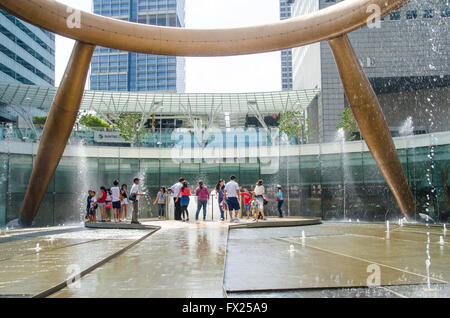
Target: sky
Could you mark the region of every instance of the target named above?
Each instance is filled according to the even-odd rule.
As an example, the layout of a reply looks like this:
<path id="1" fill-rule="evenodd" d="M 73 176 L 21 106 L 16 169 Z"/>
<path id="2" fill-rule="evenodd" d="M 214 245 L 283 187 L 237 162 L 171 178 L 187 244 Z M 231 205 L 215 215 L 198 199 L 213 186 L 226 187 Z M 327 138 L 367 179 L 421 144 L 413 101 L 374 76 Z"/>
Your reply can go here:
<path id="1" fill-rule="evenodd" d="M 244 92 L 275 91 L 281 90 L 281 63 L 280 52 L 227 57 L 186 57 L 186 92 L 193 93 Z M 279 0 L 186 0 L 186 15 L 185 20 L 186 28 L 221 28 L 236 27 L 271 23 L 279 20 Z M 56 41 L 55 82 L 58 87 L 75 41 L 56 35 Z M 57 0 L 74 8 L 92 12 L 92 0 Z"/>

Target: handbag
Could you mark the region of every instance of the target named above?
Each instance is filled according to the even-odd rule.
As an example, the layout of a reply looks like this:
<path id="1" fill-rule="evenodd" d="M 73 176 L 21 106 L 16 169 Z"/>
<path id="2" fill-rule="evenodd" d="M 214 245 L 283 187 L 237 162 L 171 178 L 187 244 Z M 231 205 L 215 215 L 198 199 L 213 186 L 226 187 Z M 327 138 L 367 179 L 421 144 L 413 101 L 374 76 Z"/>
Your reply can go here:
<path id="1" fill-rule="evenodd" d="M 263 204 L 266 205 L 268 204 L 268 201 L 264 199 Z"/>
<path id="2" fill-rule="evenodd" d="M 136 196 L 134 193 L 130 194 L 129 199 L 129 200 L 134 201 L 136 200 Z"/>

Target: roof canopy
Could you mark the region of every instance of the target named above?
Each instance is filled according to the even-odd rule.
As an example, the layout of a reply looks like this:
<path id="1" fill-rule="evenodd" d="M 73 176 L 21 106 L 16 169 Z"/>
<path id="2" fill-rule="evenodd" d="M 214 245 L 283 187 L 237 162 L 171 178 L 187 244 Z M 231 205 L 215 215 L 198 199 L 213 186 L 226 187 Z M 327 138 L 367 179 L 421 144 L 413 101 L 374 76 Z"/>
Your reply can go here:
<path id="1" fill-rule="evenodd" d="M 311 102 L 319 93 L 319 89 L 306 90 L 246 93 L 183 93 L 125 92 L 96 91 L 85 90 L 80 109 L 82 111 L 94 111 L 102 115 L 111 114 L 117 114 L 129 112 L 138 112 L 146 115 L 159 114 L 165 114 L 204 115 L 208 116 L 229 113 L 234 115 L 259 114 L 273 114 L 295 109 L 306 109 Z M 27 85 L 12 83 L 0 83 L 0 105 L 30 107 L 48 111 L 58 88 L 52 87 Z"/>

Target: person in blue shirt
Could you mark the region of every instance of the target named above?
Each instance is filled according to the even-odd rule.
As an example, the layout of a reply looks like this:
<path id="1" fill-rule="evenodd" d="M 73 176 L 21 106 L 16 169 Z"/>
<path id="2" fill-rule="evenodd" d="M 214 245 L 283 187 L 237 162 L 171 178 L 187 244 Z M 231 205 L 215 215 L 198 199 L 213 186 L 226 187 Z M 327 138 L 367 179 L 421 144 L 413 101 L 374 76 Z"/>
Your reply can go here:
<path id="1" fill-rule="evenodd" d="M 282 206 L 284 201 L 283 197 L 283 193 L 282 190 L 281 185 L 278 184 L 276 187 L 275 198 L 277 202 L 277 208 L 279 213 L 279 217 L 282 218 L 284 213 L 282 210 Z"/>

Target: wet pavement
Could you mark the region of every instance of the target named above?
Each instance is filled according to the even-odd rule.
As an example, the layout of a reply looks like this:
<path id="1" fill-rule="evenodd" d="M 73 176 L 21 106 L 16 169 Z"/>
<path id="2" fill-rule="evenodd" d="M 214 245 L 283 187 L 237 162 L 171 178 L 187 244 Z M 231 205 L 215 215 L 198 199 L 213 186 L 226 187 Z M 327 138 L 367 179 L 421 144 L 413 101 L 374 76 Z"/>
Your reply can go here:
<path id="1" fill-rule="evenodd" d="M 223 278 L 228 228 L 227 224 L 216 222 L 185 223 L 173 221 L 146 223 L 147 224 L 157 224 L 163 227 L 160 230 L 128 251 L 93 271 L 81 280 L 80 288 L 65 288 L 51 297 L 174 297 L 223 297 Z"/>
<path id="2" fill-rule="evenodd" d="M 30 231 L 34 236 L 25 236 L 20 232 L 9 233 L 9 238 L 0 237 L 0 297 L 35 295 L 64 281 L 71 275 L 69 268 L 90 269 L 75 285 L 63 286 L 49 297 L 246 297 L 435 297 L 450 297 L 450 257 L 448 239 L 441 227 L 391 225 L 388 233 L 385 224 L 347 223 L 335 223 L 327 222 L 317 225 L 283 227 L 239 228 L 228 222 L 208 221 L 204 222 L 154 221 L 147 220 L 144 224 L 162 227 L 157 231 L 122 229 L 103 229 L 67 228 L 67 232 L 47 230 L 37 237 L 38 230 Z M 425 262 L 428 258 L 431 263 L 428 272 Z"/>
<path id="3" fill-rule="evenodd" d="M 149 231 L 129 231 L 125 233 L 114 230 L 94 230 L 82 229 L 75 232 L 69 231 L 58 234 L 45 235 L 49 231 L 43 230 L 43 236 L 10 241 L 10 237 L 18 234 L 11 231 L 9 237 L 0 238 L 0 297 L 15 296 L 33 296 L 64 282 L 73 275 L 93 266 L 130 245 L 137 240 L 149 234 Z"/>
<path id="4" fill-rule="evenodd" d="M 227 255 L 227 263 L 225 275 L 225 288 L 230 296 L 267 295 L 274 297 L 321 297 L 351 295 L 365 297 L 396 297 L 391 295 L 410 297 L 424 293 L 424 288 L 428 290 L 428 281 L 433 285 L 441 286 L 436 293 L 436 288 L 425 291 L 427 295 L 449 295 L 448 283 L 450 279 L 450 256 L 447 236 L 442 246 L 438 241 L 443 234 L 442 228 L 410 227 L 391 226 L 388 236 L 385 224 L 326 223 L 321 225 L 298 227 L 283 229 L 235 229 L 230 231 Z M 428 231 L 430 235 L 429 251 L 431 264 L 428 276 L 425 263 L 428 257 L 427 250 Z M 383 288 L 367 289 L 367 284 L 380 284 Z M 380 273 L 378 283 L 373 275 L 375 270 Z M 425 287 L 401 286 L 420 284 Z M 302 291 L 287 291 L 295 289 L 310 289 Z M 305 238 L 302 240 L 302 230 Z"/>

